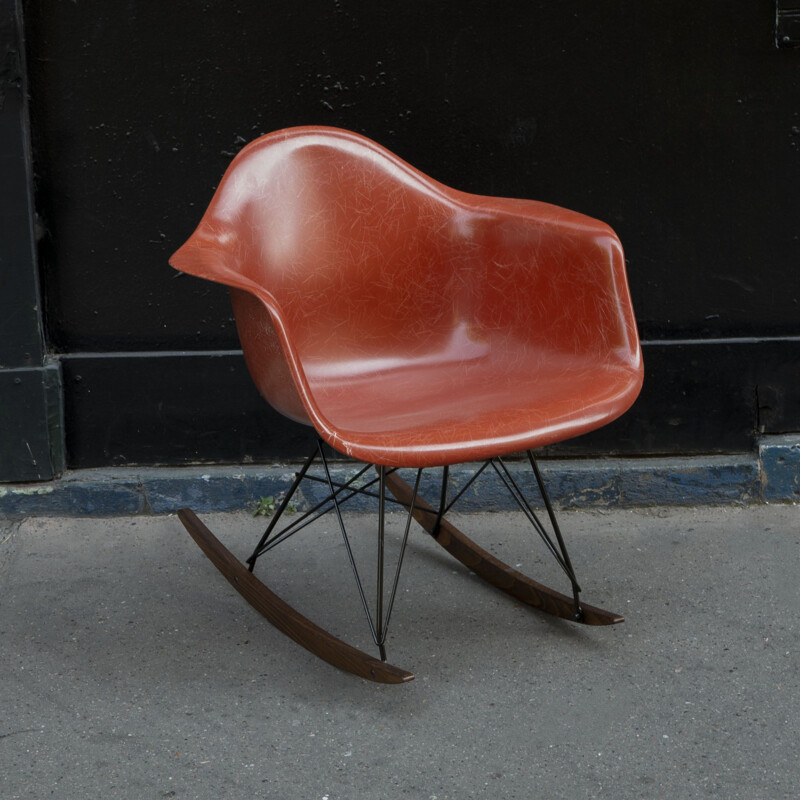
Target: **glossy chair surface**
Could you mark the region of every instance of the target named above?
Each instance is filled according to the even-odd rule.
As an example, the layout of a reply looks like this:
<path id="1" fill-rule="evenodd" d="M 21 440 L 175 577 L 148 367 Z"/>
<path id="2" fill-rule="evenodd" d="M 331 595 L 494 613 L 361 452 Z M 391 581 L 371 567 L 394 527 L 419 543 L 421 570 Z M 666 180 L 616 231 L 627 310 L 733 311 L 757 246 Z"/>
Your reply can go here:
<path id="1" fill-rule="evenodd" d="M 226 172 L 198 229 L 170 261 L 179 270 L 229 285 L 247 366 L 262 395 L 285 416 L 311 425 L 338 451 L 374 464 L 422 467 L 483 459 L 553 443 L 600 427 L 623 413 L 637 397 L 643 376 L 639 343 L 627 285 L 622 248 L 614 232 L 602 222 L 542 202 L 474 196 L 436 182 L 367 138 L 334 128 L 308 127 L 283 130 L 260 138 L 243 149 Z"/>

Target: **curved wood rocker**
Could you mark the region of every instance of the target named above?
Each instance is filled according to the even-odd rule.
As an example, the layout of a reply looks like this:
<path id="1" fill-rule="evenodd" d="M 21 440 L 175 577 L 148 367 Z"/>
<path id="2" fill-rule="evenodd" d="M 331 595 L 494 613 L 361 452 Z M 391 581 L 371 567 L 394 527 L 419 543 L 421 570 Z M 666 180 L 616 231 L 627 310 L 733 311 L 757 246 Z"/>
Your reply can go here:
<path id="1" fill-rule="evenodd" d="M 279 630 L 315 655 L 339 668 L 364 678 L 383 683 L 402 683 L 413 679 L 413 674 L 376 659 L 343 642 L 315 624 L 299 613 L 270 590 L 233 556 L 190 509 L 180 509 L 178 515 L 184 526 L 209 559 L 240 594 L 258 611 Z"/>
<path id="2" fill-rule="evenodd" d="M 395 473 L 385 479 L 387 488 L 411 513 L 424 530 L 432 535 L 436 542 L 461 563 L 487 582 L 518 600 L 539 610 L 557 617 L 590 625 L 608 625 L 625 621 L 622 616 L 580 602 L 580 616 L 576 619 L 575 599 L 556 591 L 531 579 L 500 560 L 471 540 L 444 517 L 439 518 L 436 510 L 419 497 L 412 506 L 412 488 Z"/>
<path id="3" fill-rule="evenodd" d="M 187 509 L 180 519 L 204 551 L 247 600 L 288 636 L 337 666 L 373 680 L 403 682 L 412 676 L 385 664 L 385 640 L 411 517 L 416 518 L 449 552 L 484 579 L 524 602 L 556 616 L 592 624 L 610 624 L 622 618 L 580 602 L 577 580 L 531 450 L 594 430 L 621 415 L 634 402 L 643 381 L 641 354 L 619 240 L 605 223 L 545 203 L 470 195 L 438 183 L 365 137 L 335 128 L 287 128 L 246 145 L 227 170 L 197 230 L 169 261 L 176 269 L 229 286 L 245 360 L 258 390 L 276 410 L 293 420 L 313 426 L 322 440 L 342 454 L 378 466 L 378 477 L 368 484 L 334 482 L 321 447 L 305 464 L 244 568 Z M 326 511 L 336 513 L 380 662 L 344 644 L 292 610 L 251 574 L 258 557 Z M 497 560 L 445 520 L 448 465 L 488 459 L 571 581 L 572 598 L 543 586 Z M 357 494 L 377 495 L 379 557 L 373 619 L 348 538 L 340 507 Z M 387 488 L 408 511 L 403 547 L 386 609 L 383 579 L 384 508 Z M 527 450 L 557 542 L 546 532 L 499 457 Z M 279 531 L 277 523 L 302 480 L 327 483 L 329 497 Z M 416 496 L 422 467 L 444 468 L 441 504 L 438 513 Z M 418 469 L 413 491 L 393 469 Z M 309 464 L 319 458 L 325 476 L 311 476 Z"/>

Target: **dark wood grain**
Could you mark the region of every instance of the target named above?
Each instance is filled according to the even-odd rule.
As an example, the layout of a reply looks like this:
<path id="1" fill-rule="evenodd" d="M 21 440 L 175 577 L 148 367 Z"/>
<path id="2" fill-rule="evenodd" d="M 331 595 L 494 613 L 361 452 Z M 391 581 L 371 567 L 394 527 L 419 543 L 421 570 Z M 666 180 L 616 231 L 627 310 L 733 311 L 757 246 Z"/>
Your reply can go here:
<path id="1" fill-rule="evenodd" d="M 574 620 L 574 601 L 572 597 L 556 591 L 531 579 L 498 559 L 462 533 L 446 519 L 442 519 L 435 540 L 446 550 L 465 566 L 492 585 L 524 603 L 554 616 L 591 625 L 608 625 L 624 621 L 622 616 L 581 603 L 582 618 Z M 412 489 L 396 472 L 386 476 L 386 485 L 396 499 L 409 508 L 412 498 Z M 413 516 L 427 532 L 431 533 L 436 525 L 437 512 L 422 499 L 417 496 Z"/>
<path id="2" fill-rule="evenodd" d="M 269 589 L 259 580 L 238 560 L 224 546 L 190 509 L 181 509 L 177 514 L 189 533 L 206 555 L 222 574 L 247 601 L 252 606 L 280 631 L 320 658 L 341 669 L 369 680 L 381 683 L 403 683 L 413 679 L 413 674 L 374 658 L 338 639 L 303 616 Z"/>

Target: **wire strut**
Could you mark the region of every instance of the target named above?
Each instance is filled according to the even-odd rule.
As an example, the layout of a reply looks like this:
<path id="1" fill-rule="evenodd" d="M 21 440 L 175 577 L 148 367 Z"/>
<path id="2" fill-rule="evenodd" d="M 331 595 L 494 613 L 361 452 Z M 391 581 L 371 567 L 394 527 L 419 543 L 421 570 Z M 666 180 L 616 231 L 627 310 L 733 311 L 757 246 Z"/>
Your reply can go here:
<path id="1" fill-rule="evenodd" d="M 410 502 L 401 502 L 386 494 L 387 477 L 397 470 L 377 464 L 375 478 L 364 481 L 364 476 L 372 465 L 367 464 L 344 482 L 334 480 L 320 439 L 315 448 L 295 477 L 268 526 L 246 563 L 251 573 L 260 556 L 331 511 L 335 513 L 372 639 L 379 649 L 381 660 L 386 661 L 386 641 L 389 623 L 394 605 L 413 514 L 419 511 L 418 495 L 423 469 L 417 471 Z M 449 466 L 442 467 L 440 500 L 434 523 L 429 532 L 436 538 L 439 534 L 443 518 L 482 473 L 491 466 L 571 582 L 574 605 L 574 620 L 581 621 L 583 617 L 579 598 L 580 588 L 551 502 L 534 455 L 529 449 L 527 455 L 548 516 L 553 537 L 548 532 L 514 476 L 500 457 L 490 459 L 480 466 L 448 503 Z M 359 495 L 378 499 L 376 578 L 374 616 L 371 610 L 341 510 L 342 505 Z M 387 599 L 385 588 L 385 518 L 387 501 L 404 506 L 407 514 L 396 567 Z M 323 483 L 328 489 L 327 496 L 280 530 L 276 528 L 303 480 Z M 324 477 L 310 474 L 308 469 L 319 460 Z"/>
<path id="2" fill-rule="evenodd" d="M 248 568 L 252 573 L 259 557 L 332 510 L 337 519 L 359 596 L 373 641 L 379 649 L 381 660 L 386 661 L 386 642 L 390 618 L 393 610 L 401 571 L 423 469 L 417 470 L 412 502 L 407 514 L 396 567 L 387 599 L 385 588 L 385 527 L 386 501 L 401 504 L 392 497 L 386 497 L 386 477 L 397 469 L 376 466 L 377 476 L 362 485 L 358 483 L 372 465 L 368 464 L 343 483 L 334 480 L 320 440 L 297 475 L 247 562 Z M 376 587 L 375 612 L 373 617 L 341 510 L 342 505 L 357 495 L 378 498 Z M 324 483 L 328 489 L 327 496 L 281 530 L 276 530 L 278 522 L 288 507 L 303 479 Z M 324 478 L 309 474 L 309 469 L 318 460 L 324 472 Z M 377 493 L 370 490 L 378 483 Z"/>

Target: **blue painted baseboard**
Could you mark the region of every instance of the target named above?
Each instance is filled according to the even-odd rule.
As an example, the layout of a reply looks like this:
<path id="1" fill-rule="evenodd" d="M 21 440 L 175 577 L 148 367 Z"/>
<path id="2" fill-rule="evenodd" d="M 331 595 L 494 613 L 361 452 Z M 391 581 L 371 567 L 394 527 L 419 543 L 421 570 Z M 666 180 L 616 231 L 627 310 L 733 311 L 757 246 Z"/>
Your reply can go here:
<path id="1" fill-rule="evenodd" d="M 542 471 L 553 501 L 562 508 L 592 508 L 744 504 L 800 501 L 800 434 L 762 438 L 755 454 L 696 457 L 586 460 L 555 460 L 542 462 Z M 274 465 L 82 470 L 65 473 L 60 479 L 36 484 L 0 484 L 0 516 L 15 517 L 40 515 L 103 516 L 170 513 L 187 505 L 198 511 L 221 511 L 254 508 L 261 497 L 279 497 L 290 485 L 296 465 Z M 496 476 L 488 469 L 461 497 L 456 508 L 463 511 L 504 511 L 517 507 Z M 537 496 L 535 482 L 526 462 L 509 462 L 515 478 L 534 500 Z M 302 511 L 324 495 L 323 485 L 304 483 L 294 505 Z M 440 471 L 428 470 L 420 491 L 423 497 L 435 498 L 439 492 Z M 451 492 L 457 491 L 473 472 L 469 464 L 450 469 Z M 353 476 L 355 469 L 347 463 L 334 466 L 336 478 Z M 367 511 L 370 501 L 357 497 L 349 507 Z"/>

